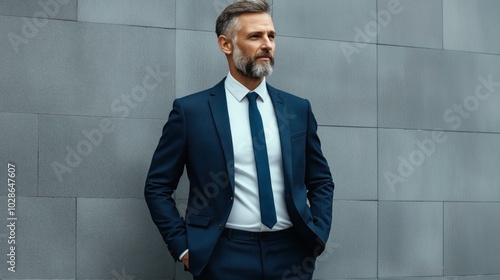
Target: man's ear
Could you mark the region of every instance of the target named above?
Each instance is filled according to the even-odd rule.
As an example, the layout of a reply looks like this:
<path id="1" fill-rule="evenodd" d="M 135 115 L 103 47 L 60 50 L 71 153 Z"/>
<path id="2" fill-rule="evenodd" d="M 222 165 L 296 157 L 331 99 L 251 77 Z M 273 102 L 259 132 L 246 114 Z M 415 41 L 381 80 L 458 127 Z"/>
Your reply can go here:
<path id="1" fill-rule="evenodd" d="M 233 44 L 231 40 L 225 35 L 220 35 L 218 38 L 218 43 L 221 50 L 223 52 L 227 55 L 228 55 L 232 54 L 233 50 Z"/>

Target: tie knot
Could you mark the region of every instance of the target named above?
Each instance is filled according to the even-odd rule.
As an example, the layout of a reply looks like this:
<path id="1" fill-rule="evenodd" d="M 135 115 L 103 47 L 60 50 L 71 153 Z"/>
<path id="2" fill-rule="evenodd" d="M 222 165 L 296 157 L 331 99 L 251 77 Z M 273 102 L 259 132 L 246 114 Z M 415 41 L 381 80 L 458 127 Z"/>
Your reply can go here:
<path id="1" fill-rule="evenodd" d="M 257 93 L 252 91 L 253 92 L 249 92 L 247 95 L 247 99 L 252 102 L 256 102 L 258 95 Z"/>

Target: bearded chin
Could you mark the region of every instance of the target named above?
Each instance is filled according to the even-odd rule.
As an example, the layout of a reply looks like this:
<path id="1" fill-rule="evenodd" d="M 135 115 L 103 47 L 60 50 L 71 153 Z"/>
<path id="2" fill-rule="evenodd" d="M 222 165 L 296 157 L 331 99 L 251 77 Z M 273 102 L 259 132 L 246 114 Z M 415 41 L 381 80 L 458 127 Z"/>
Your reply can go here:
<path id="1" fill-rule="evenodd" d="M 272 62 L 264 62 L 261 64 L 257 63 L 255 60 L 246 64 L 247 69 L 250 69 L 249 73 L 251 77 L 257 78 L 261 78 L 265 76 L 271 75 L 273 72 Z"/>
<path id="2" fill-rule="evenodd" d="M 261 78 L 265 76 L 273 74 L 273 67 L 274 61 L 272 57 L 270 61 L 264 61 L 260 64 L 252 58 L 244 55 L 238 47 L 234 49 L 233 57 L 234 63 L 236 67 L 240 72 L 246 76 L 254 78 Z"/>

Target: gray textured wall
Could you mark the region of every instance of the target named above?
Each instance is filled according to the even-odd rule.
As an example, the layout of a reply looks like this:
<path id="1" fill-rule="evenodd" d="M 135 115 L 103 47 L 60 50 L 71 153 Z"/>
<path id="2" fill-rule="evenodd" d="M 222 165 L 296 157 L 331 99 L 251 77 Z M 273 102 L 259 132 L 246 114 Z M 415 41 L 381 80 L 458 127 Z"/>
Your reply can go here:
<path id="1" fill-rule="evenodd" d="M 319 132 L 336 180 L 334 223 L 327 250 L 318 260 L 317 279 L 405 278 L 443 280 L 500 279 L 500 82 L 500 1 L 494 0 L 273 0 L 273 16 L 278 35 L 276 72 L 268 79 L 273 85 L 311 100 L 320 127 Z M 0 217 L 1 279 L 190 279 L 180 265 L 173 262 L 149 217 L 142 195 L 144 181 L 151 157 L 174 98 L 212 86 L 227 73 L 226 60 L 217 48 L 213 27 L 216 16 L 230 0 L 0 0 Z M 8 257 L 7 166 L 9 162 L 16 166 L 16 273 L 8 272 L 6 262 Z M 185 178 L 177 195 L 181 209 L 186 203 L 186 182 Z"/>

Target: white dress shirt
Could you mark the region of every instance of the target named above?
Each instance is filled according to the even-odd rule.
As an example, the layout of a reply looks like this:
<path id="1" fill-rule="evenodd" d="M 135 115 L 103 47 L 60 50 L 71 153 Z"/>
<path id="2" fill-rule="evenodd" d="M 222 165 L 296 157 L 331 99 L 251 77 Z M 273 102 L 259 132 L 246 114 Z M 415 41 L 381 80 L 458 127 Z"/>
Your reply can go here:
<path id="1" fill-rule="evenodd" d="M 267 90 L 265 79 L 254 91 L 258 94 L 257 105 L 263 121 L 265 137 L 268 155 L 273 195 L 277 217 L 277 223 L 270 229 L 261 223 L 257 172 L 253 150 L 249 118 L 247 93 L 251 91 L 233 78 L 229 72 L 225 81 L 225 88 L 231 132 L 234 156 L 235 187 L 234 202 L 226 226 L 228 228 L 236 229 L 254 232 L 283 230 L 292 226 L 285 203 L 284 184 L 280 136 L 276 117 L 273 105 Z"/>

